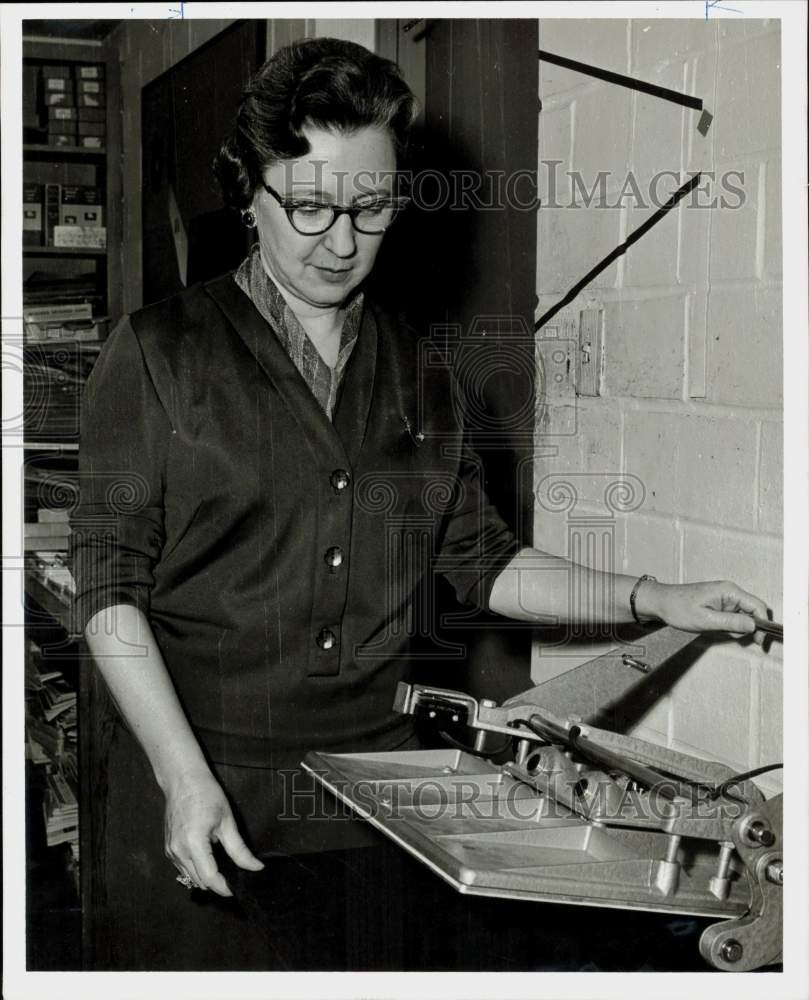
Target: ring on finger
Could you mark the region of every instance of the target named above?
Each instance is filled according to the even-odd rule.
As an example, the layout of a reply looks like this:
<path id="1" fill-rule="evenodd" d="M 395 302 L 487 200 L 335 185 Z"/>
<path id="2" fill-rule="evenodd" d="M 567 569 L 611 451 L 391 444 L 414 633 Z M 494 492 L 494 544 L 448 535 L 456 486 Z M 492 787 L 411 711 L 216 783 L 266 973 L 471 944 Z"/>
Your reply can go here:
<path id="1" fill-rule="evenodd" d="M 190 890 L 198 887 L 196 882 L 186 873 L 181 873 L 176 876 L 176 881 L 179 883 L 185 888 Z"/>

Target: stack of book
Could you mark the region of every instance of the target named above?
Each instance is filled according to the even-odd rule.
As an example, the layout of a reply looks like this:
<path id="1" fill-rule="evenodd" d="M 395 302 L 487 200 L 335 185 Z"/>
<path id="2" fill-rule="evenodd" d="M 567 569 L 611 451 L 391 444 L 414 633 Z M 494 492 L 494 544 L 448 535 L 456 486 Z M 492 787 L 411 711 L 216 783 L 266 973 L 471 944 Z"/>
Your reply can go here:
<path id="1" fill-rule="evenodd" d="M 106 91 L 103 65 L 62 65 L 44 65 L 41 69 L 41 105 L 43 118 L 47 118 L 47 141 L 49 145 L 100 149 L 105 145 L 106 133 Z"/>
<path id="2" fill-rule="evenodd" d="M 63 677 L 60 671 L 41 672 L 41 651 L 33 640 L 29 640 L 25 665 L 27 755 L 32 762 L 45 768 L 46 791 L 43 808 L 48 846 L 64 843 L 75 844 L 74 858 L 78 856 L 77 753 L 76 724 L 76 692 Z"/>

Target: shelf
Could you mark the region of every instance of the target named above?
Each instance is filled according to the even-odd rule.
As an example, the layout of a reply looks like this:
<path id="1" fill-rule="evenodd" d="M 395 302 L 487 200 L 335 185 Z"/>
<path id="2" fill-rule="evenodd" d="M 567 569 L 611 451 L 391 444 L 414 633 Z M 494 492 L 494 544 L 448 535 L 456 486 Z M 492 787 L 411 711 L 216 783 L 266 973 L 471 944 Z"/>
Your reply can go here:
<path id="1" fill-rule="evenodd" d="M 93 341 L 85 340 L 68 339 L 39 341 L 26 341 L 23 345 L 24 349 L 70 349 L 76 347 L 93 352 L 99 352 L 106 341 L 98 340 Z"/>
<path id="2" fill-rule="evenodd" d="M 52 451 L 78 451 L 79 445 L 77 442 L 51 442 L 23 441 L 23 448 L 27 450 Z"/>
<path id="3" fill-rule="evenodd" d="M 23 256 L 66 257 L 106 257 L 107 249 L 93 248 L 56 247 L 48 246 L 30 246 L 23 246 Z"/>
<path id="4" fill-rule="evenodd" d="M 48 144 L 24 144 L 23 149 L 23 154 L 42 158 L 53 158 L 58 159 L 66 157 L 71 158 L 104 158 L 106 154 L 106 147 L 97 148 L 73 146 L 56 146 Z"/>

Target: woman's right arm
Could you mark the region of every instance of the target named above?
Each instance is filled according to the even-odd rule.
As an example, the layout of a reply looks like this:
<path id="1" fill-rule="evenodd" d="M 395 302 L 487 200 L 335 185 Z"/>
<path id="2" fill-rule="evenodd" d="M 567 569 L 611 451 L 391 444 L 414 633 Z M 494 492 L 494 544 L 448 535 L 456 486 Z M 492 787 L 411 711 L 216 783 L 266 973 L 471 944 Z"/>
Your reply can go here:
<path id="1" fill-rule="evenodd" d="M 86 641 L 98 667 L 120 711 L 148 757 L 158 783 L 166 798 L 166 854 L 179 869 L 190 876 L 196 884 L 224 896 L 232 895 L 223 876 L 218 870 L 211 848 L 212 842 L 219 842 L 237 866 L 251 870 L 260 870 L 264 866 L 249 850 L 239 833 L 228 801 L 209 767 L 181 706 L 147 619 L 141 610 L 132 605 L 121 604 L 103 609 L 90 618 L 85 630 Z"/>

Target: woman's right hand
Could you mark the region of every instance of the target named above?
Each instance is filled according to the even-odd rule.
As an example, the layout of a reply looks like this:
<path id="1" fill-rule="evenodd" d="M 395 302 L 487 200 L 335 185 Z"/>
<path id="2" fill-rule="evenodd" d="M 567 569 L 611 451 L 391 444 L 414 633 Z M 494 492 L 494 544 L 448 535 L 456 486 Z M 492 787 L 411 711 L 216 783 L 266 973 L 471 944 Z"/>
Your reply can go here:
<path id="1" fill-rule="evenodd" d="M 165 852 L 181 874 L 187 874 L 199 888 L 212 890 L 222 896 L 233 896 L 218 868 L 212 850 L 212 843 L 220 843 L 235 864 L 244 869 L 255 871 L 265 868 L 263 863 L 252 854 L 239 833 L 230 805 L 221 787 L 211 772 L 206 769 L 185 772 L 165 789 L 166 802 L 165 823 Z"/>

